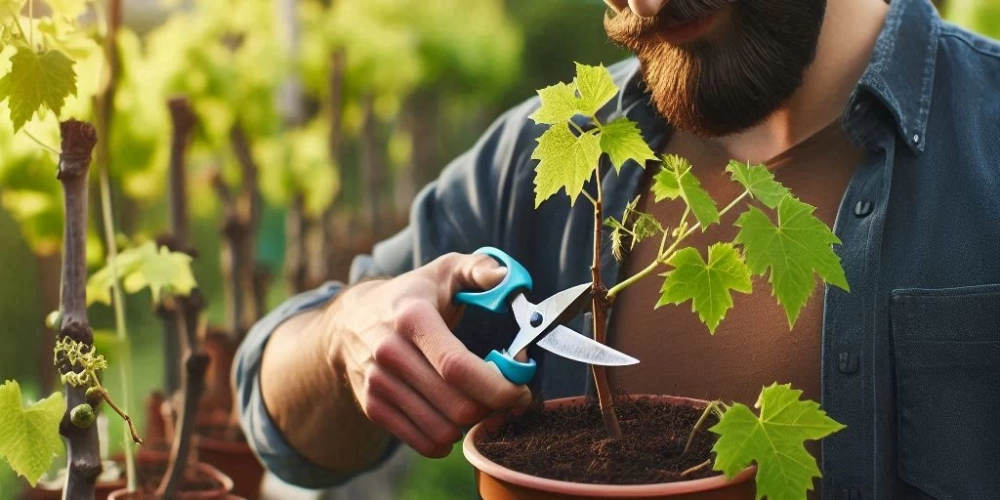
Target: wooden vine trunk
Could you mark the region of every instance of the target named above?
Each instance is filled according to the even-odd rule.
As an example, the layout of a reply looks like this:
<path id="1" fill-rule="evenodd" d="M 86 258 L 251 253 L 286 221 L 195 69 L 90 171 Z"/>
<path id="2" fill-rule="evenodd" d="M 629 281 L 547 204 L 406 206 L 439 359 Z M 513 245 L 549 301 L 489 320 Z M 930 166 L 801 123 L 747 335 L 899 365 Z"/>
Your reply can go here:
<path id="1" fill-rule="evenodd" d="M 57 337 L 70 339 L 93 348 L 93 334 L 86 312 L 86 282 L 87 278 L 86 255 L 88 177 L 92 153 L 98 139 L 93 125 L 73 120 L 61 123 L 61 151 L 57 176 L 63 186 L 65 215 L 60 310 L 63 316 Z M 96 481 L 102 469 L 97 425 L 78 428 L 70 422 L 70 413 L 73 408 L 86 402 L 86 387 L 75 387 L 65 383 L 67 409 L 60 425 L 60 432 L 67 440 L 68 474 L 64 498 L 76 500 L 94 500 Z M 56 360 L 60 374 L 82 370 L 79 366 L 71 366 L 64 357 Z"/>

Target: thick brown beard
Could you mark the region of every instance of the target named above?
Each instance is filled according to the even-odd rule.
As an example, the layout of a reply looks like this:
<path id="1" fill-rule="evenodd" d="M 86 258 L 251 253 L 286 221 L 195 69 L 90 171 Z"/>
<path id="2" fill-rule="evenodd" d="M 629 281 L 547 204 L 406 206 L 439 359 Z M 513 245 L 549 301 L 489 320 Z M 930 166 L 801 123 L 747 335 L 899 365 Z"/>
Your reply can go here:
<path id="1" fill-rule="evenodd" d="M 648 19 L 640 18 L 627 9 L 615 16 L 606 16 L 604 23 L 609 38 L 634 52 L 640 61 L 644 78 L 656 109 L 676 128 L 707 137 L 725 136 L 745 130 L 760 123 L 783 105 L 801 84 L 804 72 L 814 59 L 826 4 L 826 0 L 738 0 L 730 5 L 731 15 L 727 23 L 710 36 L 682 45 L 665 43 L 660 36 L 668 18 L 689 20 L 713 11 L 732 0 L 672 0 L 657 17 Z"/>

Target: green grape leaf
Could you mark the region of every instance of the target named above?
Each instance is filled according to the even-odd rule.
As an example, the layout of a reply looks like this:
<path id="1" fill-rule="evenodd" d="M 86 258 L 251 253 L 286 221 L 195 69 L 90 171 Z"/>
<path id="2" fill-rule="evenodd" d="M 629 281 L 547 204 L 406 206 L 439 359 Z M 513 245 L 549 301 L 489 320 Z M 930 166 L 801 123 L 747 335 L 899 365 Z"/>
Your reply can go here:
<path id="1" fill-rule="evenodd" d="M 654 178 L 654 184 L 652 188 L 656 203 L 665 199 L 672 199 L 682 198 L 700 223 L 702 231 L 707 230 L 708 226 L 720 221 L 720 214 L 714 201 L 704 189 L 692 172 L 693 168 L 689 161 L 677 155 L 666 155 L 664 159 L 664 167 Z"/>
<path id="2" fill-rule="evenodd" d="M 0 0 L 0 24 L 5 23 L 10 20 L 15 18 L 22 10 L 27 0 Z"/>
<path id="3" fill-rule="evenodd" d="M 578 102 L 575 85 L 568 85 L 564 83 L 559 83 L 537 91 L 542 106 L 528 117 L 539 124 L 561 124 L 572 118 L 578 111 Z"/>
<path id="4" fill-rule="evenodd" d="M 740 230 L 734 241 L 743 245 L 746 263 L 755 275 L 762 275 L 770 268 L 769 281 L 772 285 L 774 296 L 785 309 L 791 328 L 814 289 L 814 272 L 827 282 L 849 291 L 849 287 L 839 258 L 832 249 L 832 245 L 841 243 L 839 239 L 824 223 L 813 215 L 815 208 L 791 196 L 785 196 L 778 206 L 778 226 L 773 225 L 770 219 L 759 208 L 753 207 L 739 217 L 735 224 Z"/>
<path id="5" fill-rule="evenodd" d="M 183 253 L 170 251 L 165 247 L 161 247 L 158 251 L 154 242 L 147 242 L 142 245 L 124 250 L 118 254 L 114 262 L 116 270 L 121 278 L 123 289 L 128 293 L 135 293 L 147 288 L 151 290 L 153 303 L 159 303 L 163 293 L 179 296 L 188 295 L 197 285 L 190 266 L 191 257 Z M 111 296 L 109 291 L 113 285 L 112 267 L 111 263 L 92 275 L 87 284 L 87 298 L 88 304 L 96 302 L 111 304 Z"/>
<path id="6" fill-rule="evenodd" d="M 789 194 L 789 189 L 785 187 L 774 179 L 774 175 L 763 165 L 752 165 L 734 161 L 730 161 L 725 170 L 730 173 L 734 181 L 739 182 L 749 191 L 752 197 L 758 199 L 769 208 L 776 208 L 784 197 Z"/>
<path id="7" fill-rule="evenodd" d="M 576 87 L 579 93 L 578 110 L 582 115 L 592 116 L 618 93 L 618 88 L 615 84 L 609 71 L 603 65 L 592 66 L 576 63 Z"/>
<path id="8" fill-rule="evenodd" d="M 67 97 L 76 93 L 76 75 L 73 69 L 73 62 L 62 51 L 52 50 L 39 54 L 26 45 L 18 45 L 16 54 L 11 57 L 11 71 L 0 80 L 0 102 L 7 100 L 15 132 L 20 129 L 38 111 L 48 108 L 58 115 Z"/>
<path id="9" fill-rule="evenodd" d="M 733 305 L 732 290 L 748 294 L 752 292 L 751 274 L 736 248 L 730 243 L 719 243 L 709 247 L 707 264 L 696 249 L 688 247 L 676 252 L 666 262 L 675 268 L 666 274 L 666 279 L 661 290 L 662 295 L 656 306 L 658 308 L 667 304 L 680 304 L 688 300 L 692 300 L 692 311 L 697 312 L 702 322 L 706 324 L 712 334 Z"/>
<path id="10" fill-rule="evenodd" d="M 71 19 L 76 19 L 86 11 L 86 7 L 90 0 L 45 0 L 52 10 L 53 14 Z"/>
<path id="11" fill-rule="evenodd" d="M 59 425 L 66 410 L 66 403 L 62 393 L 57 392 L 42 400 L 23 408 L 20 386 L 16 381 L 6 381 L 0 388 L 0 457 L 4 458 L 16 473 L 25 477 L 31 485 L 35 486 L 40 478 L 50 466 L 53 458 L 63 452 L 63 444 L 59 432 Z"/>
<path id="12" fill-rule="evenodd" d="M 551 127 L 537 140 L 538 144 L 531 157 L 540 161 L 535 170 L 535 203 L 536 207 L 563 188 L 569 197 L 572 205 L 583 190 L 584 184 L 590 179 L 597 167 L 601 153 L 599 138 L 592 134 L 586 133 L 578 137 L 571 132 L 566 124 L 559 124 Z"/>
<path id="13" fill-rule="evenodd" d="M 636 161 L 640 167 L 644 167 L 647 160 L 656 160 L 656 156 L 644 140 L 635 122 L 622 117 L 607 124 L 603 127 L 600 138 L 601 150 L 609 155 L 612 165 L 619 171 L 628 159 Z"/>
<path id="14" fill-rule="evenodd" d="M 813 479 L 822 476 L 815 459 L 805 448 L 804 441 L 821 439 L 846 427 L 826 415 L 817 402 L 799 400 L 802 391 L 792 389 L 789 384 L 779 385 L 775 383 L 763 389 L 755 406 L 761 411 L 759 419 L 747 406 L 738 403 L 729 408 L 710 430 L 720 436 L 712 449 L 716 454 L 714 469 L 731 478 L 753 462 L 757 462 L 756 485 L 756 500 L 766 497 L 770 500 L 797 500 L 805 497 L 806 492 L 813 489 Z"/>

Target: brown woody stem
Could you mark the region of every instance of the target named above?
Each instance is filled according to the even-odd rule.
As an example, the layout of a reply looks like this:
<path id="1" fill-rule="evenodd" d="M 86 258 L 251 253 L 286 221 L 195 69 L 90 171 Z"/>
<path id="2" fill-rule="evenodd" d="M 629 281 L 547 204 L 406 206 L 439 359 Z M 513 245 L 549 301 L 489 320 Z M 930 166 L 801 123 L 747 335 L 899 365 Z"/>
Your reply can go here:
<path id="1" fill-rule="evenodd" d="M 205 375 L 210 360 L 208 354 L 203 351 L 198 343 L 197 334 L 194 330 L 187 328 L 188 321 L 183 306 L 175 306 L 176 323 L 183 332 L 185 340 L 183 399 L 180 419 L 177 423 L 167 471 L 157 491 L 157 495 L 166 499 L 174 498 L 182 483 L 187 465 L 200 401 L 205 385 Z"/>
<path id="2" fill-rule="evenodd" d="M 88 174 L 94 147 L 97 142 L 97 135 L 93 125 L 73 120 L 61 123 L 61 150 L 57 177 L 63 185 L 65 218 L 60 309 L 63 317 L 58 337 L 71 339 L 93 348 L 93 335 L 86 312 L 86 251 Z M 102 469 L 97 426 L 91 425 L 85 428 L 75 427 L 70 420 L 70 409 L 86 402 L 86 387 L 76 387 L 65 383 L 67 408 L 60 426 L 60 432 L 68 441 L 68 474 L 63 498 L 91 500 L 95 497 L 96 480 Z M 57 366 L 61 373 L 82 370 L 58 359 Z"/>
<path id="3" fill-rule="evenodd" d="M 594 236 L 593 261 L 591 269 L 593 284 L 592 303 L 594 340 L 602 344 L 606 344 L 607 311 L 608 305 L 606 296 L 607 290 L 603 283 L 600 267 L 603 219 L 603 209 L 600 176 L 599 170 L 595 175 L 597 182 L 597 198 L 594 204 Z M 609 437 L 613 439 L 620 439 L 622 435 L 618 419 L 616 414 L 605 367 L 597 365 L 591 365 L 593 375 L 602 417 Z"/>

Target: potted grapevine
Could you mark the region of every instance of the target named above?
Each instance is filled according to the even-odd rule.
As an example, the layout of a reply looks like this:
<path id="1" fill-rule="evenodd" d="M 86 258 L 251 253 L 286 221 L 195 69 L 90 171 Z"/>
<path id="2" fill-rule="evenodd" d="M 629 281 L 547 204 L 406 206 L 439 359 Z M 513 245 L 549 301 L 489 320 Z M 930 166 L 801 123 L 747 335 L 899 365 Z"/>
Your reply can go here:
<path id="1" fill-rule="evenodd" d="M 536 207 L 563 189 L 573 203 L 583 197 L 594 206 L 593 293 L 590 316 L 594 340 L 605 343 L 608 310 L 621 291 L 655 274 L 665 277 L 657 306 L 688 303 L 712 334 L 733 306 L 732 292 L 752 293 L 752 276 L 768 276 L 772 291 L 793 326 L 812 291 L 816 274 L 826 283 L 848 290 L 845 274 L 831 246 L 840 242 L 827 226 L 813 215 L 814 208 L 794 197 L 764 166 L 730 162 L 726 170 L 743 192 L 720 209 L 695 176 L 690 162 L 672 154 L 659 160 L 640 135 L 637 124 L 623 117 L 603 124 L 596 112 L 619 93 L 607 69 L 577 64 L 576 79 L 539 90 L 541 106 L 530 118 L 549 127 L 540 137 L 532 158 L 539 161 L 535 169 Z M 800 399 L 802 392 L 778 381 L 762 390 L 755 411 L 745 405 L 661 395 L 613 395 L 603 367 L 592 366 L 597 400 L 581 397 L 550 401 L 489 418 L 467 433 L 463 452 L 475 468 L 481 496 L 486 500 L 516 498 L 751 498 L 804 498 L 821 472 L 803 442 L 820 439 L 845 428 L 822 412 L 817 402 Z M 661 221 L 637 209 L 637 200 L 629 204 L 620 219 L 604 218 L 599 163 L 606 153 L 614 170 L 659 163 L 651 189 L 656 202 L 670 201 L 685 204 L 680 221 Z M 605 227 L 616 259 L 642 239 L 655 238 L 660 242 L 656 258 L 639 272 L 608 288 L 601 282 L 600 259 Z M 734 225 L 740 229 L 733 241 L 721 241 L 704 250 L 684 245 L 694 232 L 720 222 L 722 216 L 733 210 L 743 210 Z M 595 191 L 584 188 L 593 176 Z"/>

